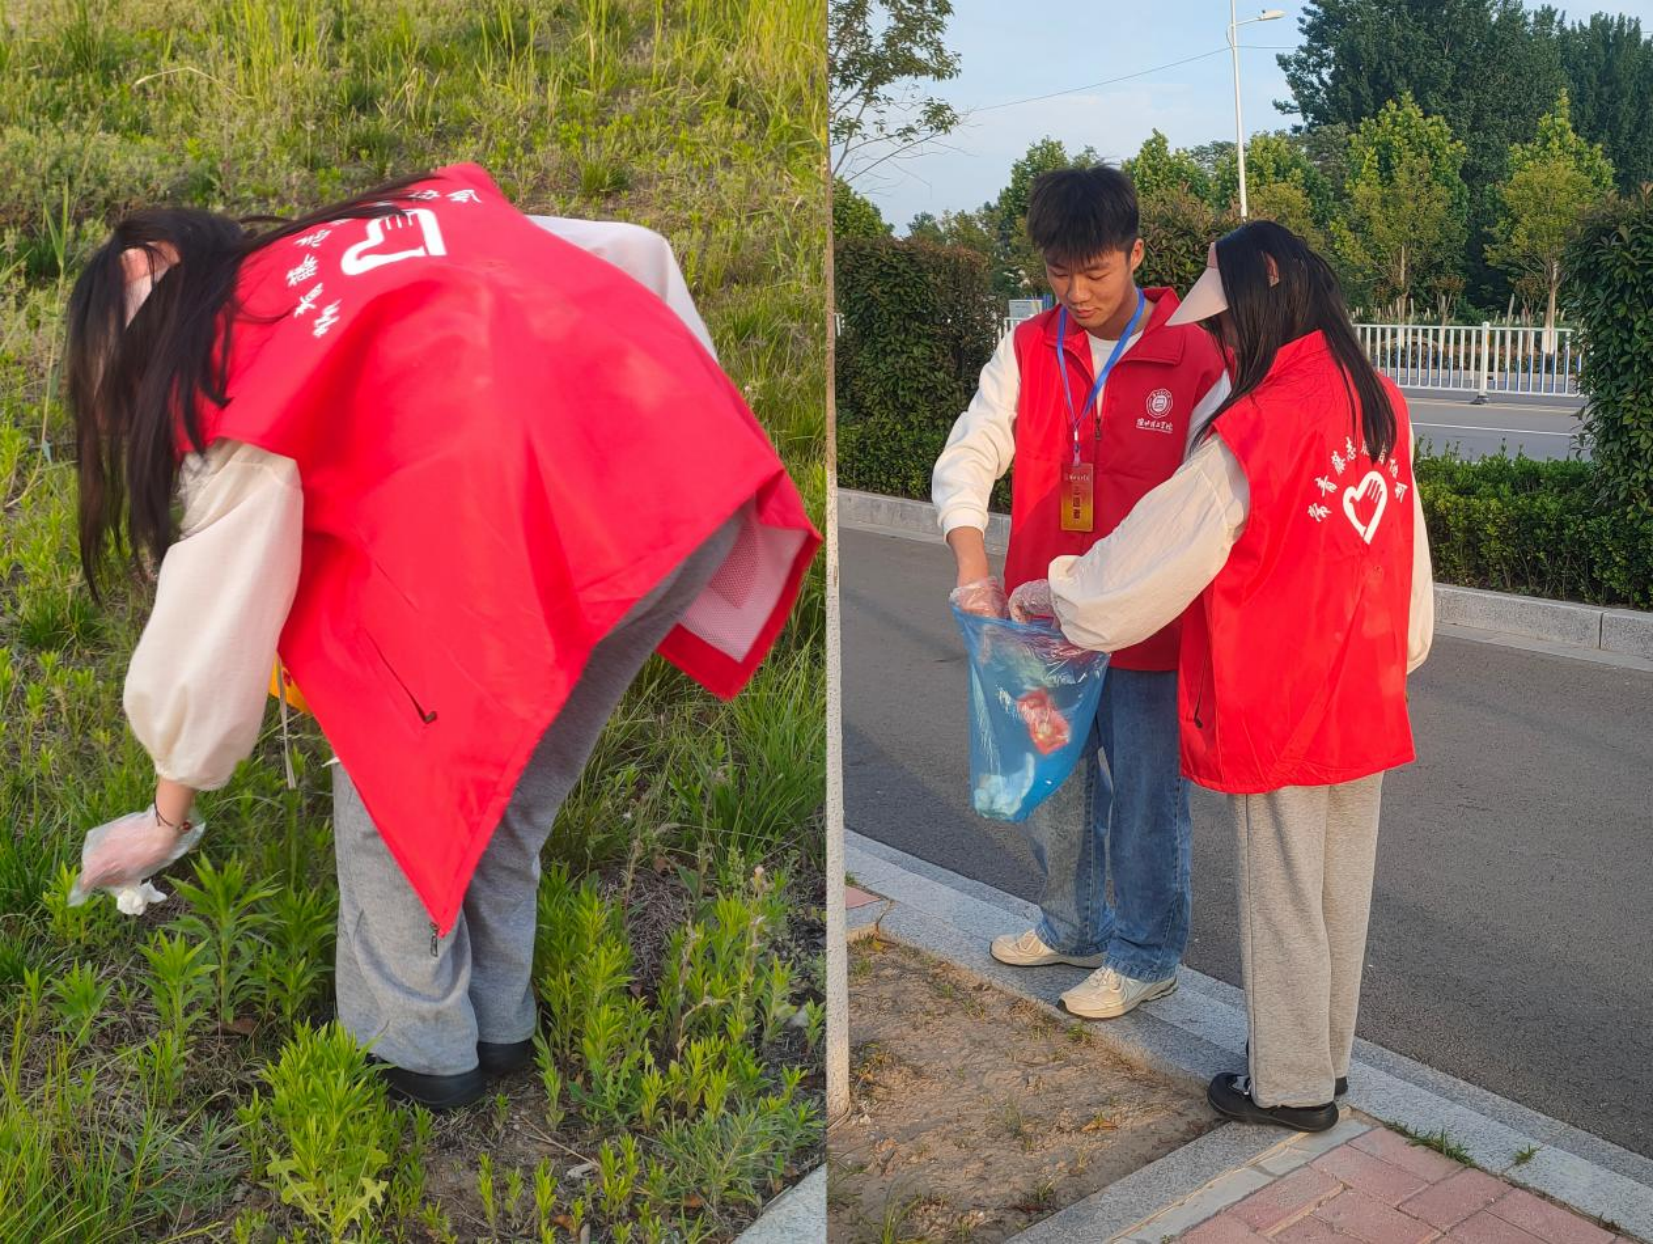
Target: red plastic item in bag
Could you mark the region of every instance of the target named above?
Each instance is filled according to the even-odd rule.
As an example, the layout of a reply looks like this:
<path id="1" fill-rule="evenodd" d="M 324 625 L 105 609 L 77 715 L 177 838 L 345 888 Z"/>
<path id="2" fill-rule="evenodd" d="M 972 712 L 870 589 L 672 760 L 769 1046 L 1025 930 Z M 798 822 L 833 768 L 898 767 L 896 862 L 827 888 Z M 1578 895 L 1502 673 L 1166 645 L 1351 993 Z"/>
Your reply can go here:
<path id="1" fill-rule="evenodd" d="M 1036 689 L 1025 694 L 1017 700 L 1018 708 L 1034 745 L 1041 753 L 1048 755 L 1067 745 L 1071 738 L 1069 724 L 1045 689 Z"/>

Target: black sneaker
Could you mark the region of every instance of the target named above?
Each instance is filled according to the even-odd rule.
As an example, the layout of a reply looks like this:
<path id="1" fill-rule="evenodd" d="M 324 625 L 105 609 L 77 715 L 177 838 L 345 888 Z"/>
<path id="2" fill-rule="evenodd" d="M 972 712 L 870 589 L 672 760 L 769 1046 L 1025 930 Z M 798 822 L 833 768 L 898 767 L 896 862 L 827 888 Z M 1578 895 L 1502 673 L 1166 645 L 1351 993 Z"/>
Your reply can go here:
<path id="1" fill-rule="evenodd" d="M 1339 1121 L 1339 1110 L 1335 1102 L 1308 1107 L 1279 1106 L 1265 1107 L 1257 1105 L 1251 1096 L 1249 1078 L 1243 1074 L 1219 1074 L 1209 1083 L 1207 1096 L 1209 1104 L 1222 1115 L 1243 1123 L 1270 1124 L 1295 1131 L 1318 1132 L 1330 1129 Z"/>
<path id="2" fill-rule="evenodd" d="M 417 1103 L 437 1112 L 452 1110 L 469 1105 L 479 1100 L 486 1091 L 486 1080 L 480 1067 L 462 1073 L 445 1075 L 416 1073 L 385 1062 L 379 1062 L 379 1071 L 386 1079 L 390 1096 L 405 1101 Z"/>
<path id="3" fill-rule="evenodd" d="M 476 1042 L 480 1069 L 485 1076 L 497 1077 L 522 1071 L 532 1064 L 534 1056 L 534 1044 L 531 1038 L 517 1042 L 505 1043 Z"/>
<path id="4" fill-rule="evenodd" d="M 1348 1091 L 1348 1080 L 1346 1076 L 1336 1078 L 1334 1089 L 1334 1096 L 1340 1098 L 1346 1096 Z M 1245 1049 L 1246 1057 L 1249 1064 L 1249 1041 Z"/>

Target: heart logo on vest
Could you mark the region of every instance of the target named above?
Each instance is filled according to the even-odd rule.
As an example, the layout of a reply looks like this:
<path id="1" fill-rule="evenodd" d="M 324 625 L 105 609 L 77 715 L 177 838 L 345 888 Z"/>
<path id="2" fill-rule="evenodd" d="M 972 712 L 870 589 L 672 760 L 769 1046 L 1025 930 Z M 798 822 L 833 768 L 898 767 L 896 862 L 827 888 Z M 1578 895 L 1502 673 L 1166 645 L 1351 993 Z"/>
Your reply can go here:
<path id="1" fill-rule="evenodd" d="M 397 215 L 367 218 L 367 238 L 347 249 L 339 265 L 346 276 L 356 276 L 385 265 L 409 259 L 430 256 L 441 257 L 447 254 L 443 237 L 435 214 L 427 208 L 414 208 Z M 387 242 L 387 233 L 411 232 L 416 226 L 419 232 L 421 245 L 412 248 L 386 252 L 373 250 Z"/>
<path id="2" fill-rule="evenodd" d="M 1373 468 L 1360 482 L 1344 490 L 1342 501 L 1344 513 L 1357 532 L 1366 543 L 1370 544 L 1386 508 L 1389 494 L 1388 483 L 1380 472 Z M 1370 519 L 1363 525 L 1356 513 L 1356 503 L 1361 500 L 1369 500 L 1375 503 Z"/>

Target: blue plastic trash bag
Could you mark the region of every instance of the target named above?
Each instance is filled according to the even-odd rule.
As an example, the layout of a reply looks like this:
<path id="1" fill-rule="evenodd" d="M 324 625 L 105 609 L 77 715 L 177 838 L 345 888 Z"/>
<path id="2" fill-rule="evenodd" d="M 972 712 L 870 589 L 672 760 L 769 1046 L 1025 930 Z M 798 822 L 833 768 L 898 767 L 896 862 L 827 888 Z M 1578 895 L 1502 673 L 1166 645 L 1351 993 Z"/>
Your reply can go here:
<path id="1" fill-rule="evenodd" d="M 972 802 L 977 814 L 994 819 L 1020 823 L 1064 782 L 1082 756 L 1098 706 L 1109 655 L 1075 648 L 1052 621 L 1020 623 L 1007 619 L 968 614 L 954 607 L 954 616 L 965 643 L 969 663 Z"/>

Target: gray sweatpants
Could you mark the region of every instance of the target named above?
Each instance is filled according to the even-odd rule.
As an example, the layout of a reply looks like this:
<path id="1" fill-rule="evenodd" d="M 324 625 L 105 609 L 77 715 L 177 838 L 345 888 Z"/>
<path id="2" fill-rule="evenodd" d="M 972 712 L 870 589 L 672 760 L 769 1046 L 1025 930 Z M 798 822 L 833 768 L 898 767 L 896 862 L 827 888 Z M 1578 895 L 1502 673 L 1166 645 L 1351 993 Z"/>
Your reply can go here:
<path id="1" fill-rule="evenodd" d="M 1347 1075 L 1355 1031 L 1372 891 L 1382 783 L 1382 774 L 1330 786 L 1285 788 L 1261 795 L 1227 797 L 1235 837 L 1243 982 L 1248 1010 L 1252 1093 L 1259 1106 L 1313 1106 L 1333 1101 L 1335 1078 Z"/>
<path id="2" fill-rule="evenodd" d="M 561 804 L 578 779 L 607 721 L 639 670 L 725 560 L 740 530 L 737 516 L 689 556 L 599 643 L 561 711 L 538 743 L 467 889 L 460 915 L 446 936 L 438 940 L 426 910 L 381 839 L 343 766 L 334 766 L 334 826 L 340 898 L 335 982 L 339 1020 L 378 1057 L 409 1071 L 442 1075 L 463 1073 L 477 1066 L 476 1042 L 507 1043 L 527 1039 L 536 1029 L 536 1004 L 531 982 L 541 850 Z"/>

